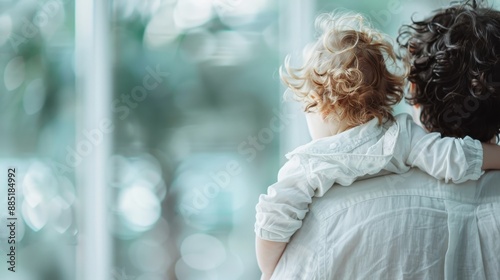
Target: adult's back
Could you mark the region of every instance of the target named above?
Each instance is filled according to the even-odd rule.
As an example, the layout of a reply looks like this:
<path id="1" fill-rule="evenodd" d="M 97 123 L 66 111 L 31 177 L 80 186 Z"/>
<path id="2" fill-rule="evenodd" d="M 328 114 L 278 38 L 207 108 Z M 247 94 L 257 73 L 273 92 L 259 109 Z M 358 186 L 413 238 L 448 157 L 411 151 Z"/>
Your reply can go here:
<path id="1" fill-rule="evenodd" d="M 413 169 L 404 175 L 386 175 L 358 181 L 349 187 L 335 186 L 325 196 L 315 199 L 301 229 L 292 237 L 276 269 L 272 279 L 455 279 L 499 279 L 500 273 L 500 203 L 500 171 L 489 171 L 478 181 L 471 181 L 456 185 L 437 180 L 417 169 Z"/>

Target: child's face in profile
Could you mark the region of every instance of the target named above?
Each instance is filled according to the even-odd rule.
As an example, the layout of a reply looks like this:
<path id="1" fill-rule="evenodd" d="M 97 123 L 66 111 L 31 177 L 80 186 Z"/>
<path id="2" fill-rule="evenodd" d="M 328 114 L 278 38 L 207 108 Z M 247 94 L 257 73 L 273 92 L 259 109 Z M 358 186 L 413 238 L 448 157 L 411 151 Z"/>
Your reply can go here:
<path id="1" fill-rule="evenodd" d="M 324 120 L 320 113 L 314 112 L 305 113 L 308 127 L 311 138 L 314 140 L 321 138 L 335 135 L 342 131 L 342 127 L 340 123 L 336 121 L 332 120 Z"/>

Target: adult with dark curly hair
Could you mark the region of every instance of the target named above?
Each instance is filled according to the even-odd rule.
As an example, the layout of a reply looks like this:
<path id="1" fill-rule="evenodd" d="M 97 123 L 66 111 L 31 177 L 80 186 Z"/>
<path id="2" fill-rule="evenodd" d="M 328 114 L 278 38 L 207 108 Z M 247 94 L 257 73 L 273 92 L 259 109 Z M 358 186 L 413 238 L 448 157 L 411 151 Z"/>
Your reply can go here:
<path id="1" fill-rule="evenodd" d="M 272 279 L 469 279 L 500 279 L 500 171 L 488 171 L 477 181 L 470 181 L 460 184 L 447 184 L 414 168 L 404 174 L 379 174 L 359 180 L 348 187 L 334 186 L 323 197 L 314 199 L 301 228 L 291 239 L 276 268 Z M 421 110 L 420 120 L 428 131 L 439 132 L 444 136 L 461 138 L 467 136 L 486 142 L 497 141 L 500 129 L 500 12 L 489 8 L 479 7 L 474 3 L 436 11 L 424 21 L 416 21 L 402 28 L 398 40 L 403 49 L 408 51 L 405 58 L 412 67 L 408 78 L 411 84 L 409 102 Z"/>
<path id="2" fill-rule="evenodd" d="M 475 3 L 471 5 L 456 6 L 436 12 L 432 17 L 422 21 L 416 21 L 411 25 L 404 26 L 401 30 L 398 42 L 403 49 L 408 50 L 406 58 L 412 67 L 408 79 L 412 85 L 410 103 L 417 106 L 421 110 L 420 117 L 421 122 L 427 130 L 440 133 L 444 136 L 463 137 L 468 136 L 486 142 L 498 136 L 500 128 L 500 12 L 487 8 L 477 7 Z"/>

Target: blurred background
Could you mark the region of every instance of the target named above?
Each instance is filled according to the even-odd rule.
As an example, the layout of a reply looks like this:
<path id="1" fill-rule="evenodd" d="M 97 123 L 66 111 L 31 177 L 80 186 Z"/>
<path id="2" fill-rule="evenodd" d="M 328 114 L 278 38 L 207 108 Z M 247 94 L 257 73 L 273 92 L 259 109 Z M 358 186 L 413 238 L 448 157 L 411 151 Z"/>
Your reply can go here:
<path id="1" fill-rule="evenodd" d="M 284 89 L 279 80 L 278 69 L 286 54 L 300 54 L 303 46 L 314 38 L 313 20 L 317 14 L 339 8 L 361 12 L 370 17 L 374 25 L 394 37 L 402 23 L 409 23 L 411 16 L 422 17 L 434 9 L 448 5 L 449 1 L 369 0 L 280 0 L 120 0 L 108 1 L 86 0 L 0 0 L 0 261 L 0 278 L 10 280 L 79 280 L 258 279 L 260 275 L 255 261 L 253 223 L 258 196 L 273 182 L 286 152 L 310 140 L 303 116 L 295 103 L 282 101 Z M 10 166 L 16 170 L 16 273 L 8 271 L 7 187 L 7 170 Z M 403 103 L 396 108 L 397 112 L 408 111 L 408 107 Z"/>

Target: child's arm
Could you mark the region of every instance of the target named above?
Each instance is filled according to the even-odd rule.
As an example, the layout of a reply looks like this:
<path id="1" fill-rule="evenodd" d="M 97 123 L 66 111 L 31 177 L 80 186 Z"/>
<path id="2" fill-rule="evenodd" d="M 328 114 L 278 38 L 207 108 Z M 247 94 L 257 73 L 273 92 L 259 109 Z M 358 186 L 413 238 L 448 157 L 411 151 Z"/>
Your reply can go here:
<path id="1" fill-rule="evenodd" d="M 311 164 L 311 158 L 292 153 L 287 163 L 283 166 L 278 175 L 278 182 L 270 186 L 267 193 L 260 196 L 256 209 L 256 221 L 255 225 L 257 257 L 265 279 L 271 276 L 274 269 L 280 258 L 282 253 L 291 237 L 302 225 L 302 221 L 309 210 L 309 206 L 314 196 L 321 196 L 325 193 L 336 183 L 346 186 L 351 184 L 358 177 L 366 175 L 365 170 L 353 170 L 344 163 L 346 154 L 327 163 L 322 160 L 320 166 Z M 313 171 L 314 167 L 318 169 Z"/>
<path id="2" fill-rule="evenodd" d="M 483 163 L 482 168 L 483 170 L 500 169 L 500 146 L 499 146 L 495 144 L 486 143 L 482 143 L 483 153 Z"/>
<path id="3" fill-rule="evenodd" d="M 271 276 L 290 238 L 302 225 L 302 221 L 309 209 L 309 205 L 314 195 L 314 190 L 309 184 L 307 178 L 305 169 L 298 157 L 292 157 L 280 170 L 277 182 L 268 188 L 267 194 L 262 194 L 256 207 L 256 221 L 255 225 L 257 261 L 262 272 L 262 279 L 269 279 Z"/>
<path id="4" fill-rule="evenodd" d="M 410 166 L 417 167 L 432 176 L 438 179 L 450 180 L 454 183 L 461 183 L 470 180 L 477 180 L 484 173 L 483 170 L 494 168 L 500 168 L 500 157 L 497 159 L 494 158 L 500 154 L 500 148 L 496 148 L 491 144 L 483 144 L 479 141 L 468 137 L 462 138 L 443 137 L 438 133 L 428 133 L 410 119 L 412 118 L 406 118 L 406 123 L 407 131 L 410 143 L 410 148 L 404 163 Z"/>
<path id="5" fill-rule="evenodd" d="M 286 242 L 277 242 L 265 240 L 258 237 L 256 237 L 256 249 L 257 261 L 262 274 L 261 280 L 266 280 L 270 279 L 287 244 Z"/>

